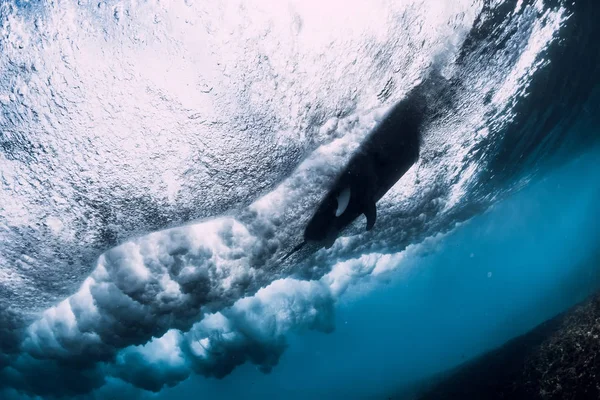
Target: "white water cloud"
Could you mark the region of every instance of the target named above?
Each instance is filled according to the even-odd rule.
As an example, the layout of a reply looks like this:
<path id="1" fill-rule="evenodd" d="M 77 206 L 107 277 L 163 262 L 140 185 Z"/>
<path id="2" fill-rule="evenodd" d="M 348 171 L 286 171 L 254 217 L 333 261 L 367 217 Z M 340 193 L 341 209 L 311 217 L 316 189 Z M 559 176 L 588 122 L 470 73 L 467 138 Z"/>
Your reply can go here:
<path id="1" fill-rule="evenodd" d="M 384 275 L 404 264 L 414 248 L 392 256 L 373 252 L 392 244 L 398 249 L 440 230 L 449 229 L 439 212 L 456 177 L 474 169 L 460 169 L 468 152 L 477 143 L 445 138 L 447 131 L 435 133 L 422 161 L 380 202 L 381 212 L 377 231 L 366 241 L 359 235 L 352 239 L 338 241 L 330 251 L 302 261 L 279 264 L 276 257 L 299 236 L 305 222 L 332 177 L 374 124 L 378 110 L 351 115 L 345 97 L 353 98 L 352 89 L 339 95 L 341 100 L 320 114 L 336 119 L 336 137 L 299 138 L 313 146 L 324 143 L 279 187 L 241 211 L 224 217 L 149 234 L 130 240 L 104 253 L 77 293 L 48 309 L 18 337 L 23 342 L 10 344 L 11 353 L 0 362 L 9 366 L 0 372 L 3 384 L 27 393 L 46 395 L 74 395 L 98 388 L 114 377 L 145 389 L 159 390 L 185 379 L 192 371 L 208 376 L 222 377 L 244 362 L 253 362 L 266 372 L 276 365 L 286 346 L 286 334 L 309 329 L 330 333 L 333 328 L 333 305 L 351 284 Z M 50 215 L 45 220 L 51 233 L 69 239 L 40 254 L 52 261 L 57 254 L 76 254 L 99 237 L 117 232 L 127 234 L 163 223 L 139 218 L 138 212 L 151 219 L 167 216 L 151 201 L 129 202 L 129 193 L 100 185 L 97 193 L 110 194 L 106 202 L 68 206 L 60 198 L 78 198 L 62 183 L 57 202 L 71 211 L 68 218 L 87 222 L 68 233 L 74 223 Z M 224 174 L 213 168 L 208 172 L 234 179 L 215 195 L 188 184 L 189 196 L 177 197 L 172 191 L 183 183 L 170 173 L 162 174 L 172 183 L 171 190 L 150 182 L 151 191 L 179 201 L 173 209 L 184 208 L 200 199 L 201 216 L 207 210 L 216 210 L 235 193 L 235 202 L 248 200 L 248 187 L 263 189 L 262 175 L 253 171 L 254 181 L 240 180 L 238 172 L 260 164 L 259 172 L 274 164 L 282 168 L 290 154 L 261 147 L 265 139 L 261 130 L 250 149 L 270 157 L 249 159 L 239 141 L 193 143 L 220 162 L 235 149 L 236 160 L 232 164 L 200 160 L 202 165 L 226 167 Z M 15 293 L 22 293 L 21 300 L 33 298 L 47 289 L 20 291 L 38 271 L 44 271 L 37 260 L 20 255 L 18 275 L 23 285 L 10 289 Z M 422 47 L 412 55 L 418 59 L 402 65 L 409 72 L 389 81 L 398 86 L 394 95 L 399 96 L 432 57 Z M 294 93 L 318 101 L 322 94 L 309 92 L 313 86 L 329 94 L 328 73 L 347 76 L 334 56 L 323 69 L 316 83 L 310 79 L 307 87 Z M 24 230 L 12 230 L 35 223 L 36 214 L 17 210 L 8 230 L 0 230 L 0 237 L 15 248 Z M 126 146 L 122 153 L 154 161 L 157 170 L 171 159 L 154 160 L 151 147 L 146 155 Z M 11 206 L 34 201 L 40 189 L 27 186 L 25 201 L 7 192 Z M 157 118 L 161 125 L 150 129 L 160 146 L 169 147 L 161 130 L 173 120 Z M 384 49 L 410 47 L 419 35 L 397 43 L 386 36 Z M 481 123 L 481 113 L 471 112 L 473 120 L 457 129 L 470 139 L 470 126 Z M 165 92 L 149 90 L 144 105 L 149 111 Z M 379 105 L 374 83 L 365 97 L 365 109 Z M 165 64 L 143 69 L 149 81 L 159 79 Z M 434 32 L 420 32 L 433 46 L 450 27 Z M 429 150 L 446 145 L 456 150 L 441 160 Z M 111 93 L 99 94 L 96 113 L 112 109 L 105 101 Z M 364 71 L 358 69 L 353 79 L 336 81 L 337 85 L 349 88 Z M 48 280 L 70 282 L 61 267 Z M 75 282 L 79 277 L 84 267 L 76 263 L 69 267 Z M 135 179 L 124 173 L 122 187 L 138 187 Z M 300 118 L 295 131 L 304 132 L 311 115 Z M 185 128 L 200 117 L 185 110 Z M 156 178 L 145 167 L 141 187 Z M 373 64 L 392 62 L 375 51 Z M 175 96 L 186 88 L 175 85 L 166 91 Z M 96 206 L 99 211 L 89 219 L 85 211 Z M 168 31 L 161 28 L 155 33 L 168 40 Z M 104 214 L 113 216 L 114 221 L 95 220 Z M 18 174 L 6 173 L 8 181 L 18 180 Z M 172 103 L 161 100 L 162 113 Z M 81 72 L 96 67 L 83 63 Z M 248 78 L 241 71 L 236 72 L 245 83 Z M 130 98 L 126 92 L 118 94 L 117 99 Z M 88 37 L 85 43 L 95 48 L 95 42 Z M 103 147 L 99 153 L 101 159 L 108 156 Z M 21 308 L 31 306 L 25 301 L 18 301 Z M 141 164 L 133 163 L 136 177 Z M 85 153 L 74 148 L 75 158 Z M 125 162 L 118 157 L 115 169 Z M 8 276 L 1 264 L 0 276 Z M 454 202 L 459 205 L 463 190 Z M 253 92 L 265 90 L 260 84 Z M 423 12 L 415 4 L 413 12 Z M 243 52 L 233 55 L 243 60 Z M 1 159 L 7 165 L 17 162 Z"/>

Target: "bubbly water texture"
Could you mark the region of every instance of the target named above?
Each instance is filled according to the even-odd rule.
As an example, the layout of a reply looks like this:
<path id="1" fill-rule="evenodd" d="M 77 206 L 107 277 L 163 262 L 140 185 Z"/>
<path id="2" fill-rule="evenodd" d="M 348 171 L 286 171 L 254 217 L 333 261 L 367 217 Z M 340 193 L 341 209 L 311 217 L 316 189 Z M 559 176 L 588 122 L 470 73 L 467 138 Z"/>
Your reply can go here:
<path id="1" fill-rule="evenodd" d="M 352 282 L 372 274 L 395 269 L 419 242 L 435 239 L 488 206 L 509 189 L 528 180 L 533 172 L 513 175 L 510 183 L 490 187 L 486 168 L 498 153 L 493 144 L 501 143 L 519 115 L 514 109 L 537 73 L 549 63 L 544 53 L 569 23 L 569 11 L 559 2 L 463 1 L 435 3 L 424 1 L 246 1 L 182 2 L 5 2 L 0 5 L 0 297 L 6 342 L 2 383 L 25 392 L 44 395 L 85 393 L 104 384 L 109 376 L 152 391 L 180 382 L 192 372 L 221 378 L 248 360 L 268 371 L 279 362 L 288 332 L 305 329 L 331 332 L 334 303 Z M 386 110 L 421 80 L 432 64 L 458 83 L 451 109 L 425 131 L 420 159 L 378 204 L 377 228 L 366 234 L 360 218 L 331 249 L 300 253 L 284 262 L 278 261 L 300 241 L 304 225 L 339 170 Z M 56 380 L 67 368 L 77 379 Z M 489 35 L 482 39 L 468 32 L 479 29 Z"/>
<path id="2" fill-rule="evenodd" d="M 373 109 L 386 108 L 410 87 L 436 52 L 449 53 L 472 23 L 476 11 L 466 1 L 430 12 L 419 2 L 332 4 L 324 6 L 318 2 L 274 3 L 270 1 L 242 2 L 106 2 L 77 4 L 66 2 L 2 4 L 2 80 L 0 84 L 2 146 L 1 239 L 3 244 L 0 261 L 3 291 L 20 307 L 43 307 L 73 292 L 93 270 L 96 258 L 110 247 L 149 232 L 248 207 L 288 177 L 316 190 L 325 173 L 317 169 L 337 170 L 347 151 L 373 124 Z M 295 208 L 264 211 L 285 215 L 288 222 L 313 205 L 304 186 L 299 194 L 292 187 L 264 197 L 262 203 L 281 197 Z M 291 172 L 317 148 L 323 159 L 313 161 L 311 176 L 301 178 Z M 278 245 L 298 230 L 277 233 Z"/>

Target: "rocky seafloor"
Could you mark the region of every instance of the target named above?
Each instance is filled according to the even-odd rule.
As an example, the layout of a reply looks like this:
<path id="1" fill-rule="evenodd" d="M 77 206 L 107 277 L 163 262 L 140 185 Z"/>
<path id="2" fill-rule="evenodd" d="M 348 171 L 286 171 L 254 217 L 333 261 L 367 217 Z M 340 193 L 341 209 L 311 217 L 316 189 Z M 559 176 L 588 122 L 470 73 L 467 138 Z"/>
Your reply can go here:
<path id="1" fill-rule="evenodd" d="M 507 399 L 517 400 L 522 399 L 562 399 L 600 399 L 600 293 L 596 293 L 586 300 L 567 311 L 543 323 L 527 333 L 508 342 L 504 345 L 477 358 L 439 377 L 415 398 L 422 400 L 459 399 L 463 400 L 472 399 L 482 400 Z"/>

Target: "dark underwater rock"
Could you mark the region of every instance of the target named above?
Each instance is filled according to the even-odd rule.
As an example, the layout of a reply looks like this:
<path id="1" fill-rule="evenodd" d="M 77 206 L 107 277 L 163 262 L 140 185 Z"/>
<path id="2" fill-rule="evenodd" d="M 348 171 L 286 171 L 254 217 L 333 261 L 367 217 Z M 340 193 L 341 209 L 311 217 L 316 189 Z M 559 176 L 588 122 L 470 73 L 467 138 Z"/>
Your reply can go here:
<path id="1" fill-rule="evenodd" d="M 554 318 L 545 322 L 527 333 L 510 341 L 503 346 L 457 368 L 441 377 L 418 398 L 422 400 L 467 399 L 485 400 L 506 399 L 516 400 L 525 399 L 529 400 L 538 399 L 548 400 L 563 399 L 575 400 L 600 399 L 600 292 L 589 299 Z"/>

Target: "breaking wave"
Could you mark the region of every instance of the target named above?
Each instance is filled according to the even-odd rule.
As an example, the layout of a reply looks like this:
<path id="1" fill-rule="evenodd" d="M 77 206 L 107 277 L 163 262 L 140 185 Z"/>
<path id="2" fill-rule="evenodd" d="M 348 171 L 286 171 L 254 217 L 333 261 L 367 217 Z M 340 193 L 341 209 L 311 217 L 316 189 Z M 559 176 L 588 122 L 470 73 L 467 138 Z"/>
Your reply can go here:
<path id="1" fill-rule="evenodd" d="M 23 2 L 14 0 L 0 4 L 0 305 L 3 336 L 0 381 L 4 387 L 37 396 L 86 394 L 114 378 L 153 392 L 185 380 L 191 372 L 220 378 L 247 361 L 269 372 L 286 348 L 286 333 L 301 330 L 333 331 L 334 303 L 353 282 L 397 269 L 405 258 L 431 251 L 440 237 L 528 182 L 542 170 L 568 159 L 597 140 L 599 50 L 596 45 L 599 8 L 590 1 L 459 1 L 440 6 L 417 0 L 340 3 L 309 1 L 198 2 L 180 1 Z M 330 249 L 306 248 L 283 262 L 281 258 L 300 242 L 304 225 L 337 173 L 382 115 L 416 85 L 434 64 L 454 88 L 450 108 L 425 131 L 420 159 L 380 201 L 376 229 L 365 233 L 360 219 Z"/>

